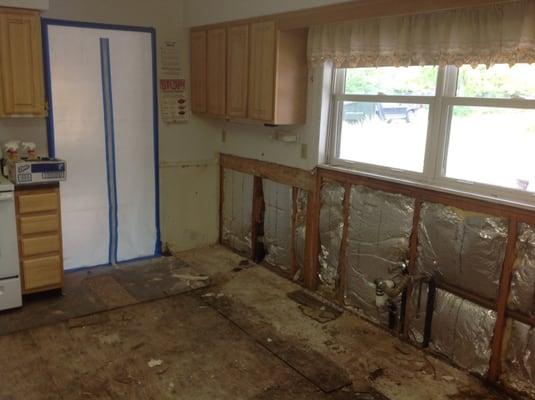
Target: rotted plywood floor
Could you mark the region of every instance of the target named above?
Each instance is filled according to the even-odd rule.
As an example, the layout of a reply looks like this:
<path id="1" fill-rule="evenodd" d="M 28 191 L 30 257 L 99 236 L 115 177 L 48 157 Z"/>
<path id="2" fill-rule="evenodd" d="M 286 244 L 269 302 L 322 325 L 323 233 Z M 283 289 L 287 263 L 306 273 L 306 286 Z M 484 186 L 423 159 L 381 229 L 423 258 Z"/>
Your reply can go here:
<path id="1" fill-rule="evenodd" d="M 159 272 L 149 280 L 146 266 L 141 265 L 98 282 L 85 283 L 78 296 L 90 296 L 109 306 L 94 312 L 80 306 L 86 313 L 30 324 L 32 313 L 62 310 L 61 299 L 53 300 L 54 306 L 47 308 L 30 304 L 24 309 L 25 317 L 13 325 L 14 313 L 0 314 L 0 327 L 9 323 L 17 329 L 0 337 L 0 399 L 252 399 L 413 400 L 484 399 L 495 400 L 508 398 L 487 388 L 478 380 L 394 338 L 383 331 L 351 314 L 329 307 L 318 307 L 313 299 L 308 302 L 298 286 L 257 265 L 244 263 L 241 258 L 223 247 L 216 246 L 179 254 L 176 261 L 160 261 L 153 265 Z M 136 295 L 137 285 L 153 295 Z M 162 289 L 163 282 L 176 289 Z M 203 281 L 202 276 L 210 276 L 210 282 Z M 82 282 L 85 278 L 80 277 L 73 284 Z M 131 275 L 128 280 L 122 273 Z"/>

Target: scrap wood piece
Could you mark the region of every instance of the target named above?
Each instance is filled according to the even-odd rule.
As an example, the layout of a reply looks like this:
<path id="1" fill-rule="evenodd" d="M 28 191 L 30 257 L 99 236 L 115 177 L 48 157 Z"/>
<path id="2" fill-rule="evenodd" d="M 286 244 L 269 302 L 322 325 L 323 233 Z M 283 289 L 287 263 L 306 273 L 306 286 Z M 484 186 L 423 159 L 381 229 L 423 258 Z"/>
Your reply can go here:
<path id="1" fill-rule="evenodd" d="M 187 281 L 207 281 L 211 278 L 210 277 L 206 275 L 202 275 L 182 274 L 177 274 L 175 273 L 171 275 L 174 278 Z"/>
<path id="2" fill-rule="evenodd" d="M 263 318 L 258 311 L 242 303 L 236 302 L 228 296 L 225 302 L 210 302 L 209 304 L 223 316 L 233 323 L 250 336 L 260 345 L 301 374 L 325 393 L 331 393 L 351 384 L 352 380 L 344 368 L 321 353 L 312 349 L 306 344 L 301 342 L 296 338 L 282 335 L 271 323 Z"/>
<path id="3" fill-rule="evenodd" d="M 82 328 L 88 326 L 97 325 L 109 322 L 109 315 L 102 313 L 94 314 L 87 316 L 77 318 L 73 318 L 68 320 L 68 325 L 69 329 Z"/>

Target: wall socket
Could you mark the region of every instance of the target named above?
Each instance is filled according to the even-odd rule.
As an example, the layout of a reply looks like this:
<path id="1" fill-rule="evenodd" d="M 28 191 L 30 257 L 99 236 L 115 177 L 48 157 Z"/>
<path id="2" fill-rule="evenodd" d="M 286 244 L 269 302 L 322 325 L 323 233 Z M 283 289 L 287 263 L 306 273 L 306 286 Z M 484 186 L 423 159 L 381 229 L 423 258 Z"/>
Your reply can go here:
<path id="1" fill-rule="evenodd" d="M 304 143 L 302 143 L 301 146 L 301 158 L 303 159 L 307 159 L 308 157 L 308 145 Z"/>
<path id="2" fill-rule="evenodd" d="M 221 140 L 222 142 L 226 142 L 226 139 L 227 133 L 225 129 L 224 128 L 221 132 Z"/>

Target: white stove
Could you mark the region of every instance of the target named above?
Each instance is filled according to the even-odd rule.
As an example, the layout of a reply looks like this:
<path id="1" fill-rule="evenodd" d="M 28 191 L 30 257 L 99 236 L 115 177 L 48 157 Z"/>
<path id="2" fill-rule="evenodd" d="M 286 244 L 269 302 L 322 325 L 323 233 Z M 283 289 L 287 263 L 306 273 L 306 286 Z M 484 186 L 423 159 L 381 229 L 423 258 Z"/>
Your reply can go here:
<path id="1" fill-rule="evenodd" d="M 0 221 L 2 221 L 0 232 L 0 311 L 22 306 L 19 259 L 17 237 L 14 190 L 14 185 L 0 174 Z"/>

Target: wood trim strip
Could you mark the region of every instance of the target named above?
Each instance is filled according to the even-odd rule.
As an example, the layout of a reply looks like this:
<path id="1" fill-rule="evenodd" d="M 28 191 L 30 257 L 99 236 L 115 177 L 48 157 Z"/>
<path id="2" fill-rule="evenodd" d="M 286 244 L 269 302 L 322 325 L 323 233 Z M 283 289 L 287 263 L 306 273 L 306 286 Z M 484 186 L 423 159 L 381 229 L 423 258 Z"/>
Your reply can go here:
<path id="1" fill-rule="evenodd" d="M 409 262 L 407 267 L 409 275 L 414 275 L 416 271 L 416 263 L 418 255 L 418 232 L 422 202 L 420 198 L 416 198 L 415 201 L 413 219 L 413 226 L 410 238 L 409 251 Z M 412 305 L 413 285 L 409 285 L 407 288 L 404 323 L 402 335 L 404 338 L 408 338 L 409 332 L 409 325 L 408 321 L 410 321 L 412 314 Z"/>
<path id="2" fill-rule="evenodd" d="M 339 257 L 339 284 L 337 297 L 340 303 L 344 305 L 344 301 L 347 285 L 347 274 L 348 270 L 347 255 L 349 228 L 349 217 L 350 199 L 351 185 L 345 183 L 344 187 L 343 210 L 343 227 L 340 250 Z"/>
<path id="3" fill-rule="evenodd" d="M 291 269 L 291 273 L 292 279 L 297 272 L 298 268 L 296 246 L 296 231 L 297 223 L 298 199 L 299 189 L 293 186 L 292 191 L 292 203 L 291 226 L 291 241 L 290 245 Z"/>
<path id="4" fill-rule="evenodd" d="M 252 219 L 251 220 L 251 259 L 255 262 L 259 260 L 258 247 L 258 238 L 263 235 L 263 232 L 259 232 L 261 226 L 263 226 L 263 217 L 264 203 L 262 178 L 254 175 L 253 192 Z"/>
<path id="5" fill-rule="evenodd" d="M 318 277 L 319 263 L 318 258 L 320 247 L 319 225 L 321 201 L 320 195 L 321 191 L 321 181 L 320 176 L 316 173 L 314 189 L 308 192 L 306 230 L 306 234 L 304 266 L 303 276 L 305 287 L 311 290 L 316 290 L 318 283 Z"/>
<path id="6" fill-rule="evenodd" d="M 482 307 L 492 310 L 496 310 L 496 301 L 483 297 L 471 291 L 449 284 L 440 281 L 436 281 L 436 287 L 443 290 L 453 294 L 458 297 L 460 297 Z"/>
<path id="7" fill-rule="evenodd" d="M 218 240 L 219 244 L 223 244 L 223 228 L 224 208 L 224 203 L 225 199 L 224 192 L 224 187 L 225 179 L 224 172 L 224 168 L 221 163 L 219 166 L 219 208 L 218 213 L 219 211 L 219 225 Z"/>
<path id="8" fill-rule="evenodd" d="M 416 198 L 420 198 L 424 202 L 432 202 L 460 208 L 464 210 L 488 214 L 499 217 L 508 218 L 514 217 L 520 221 L 535 224 L 535 212 L 508 205 L 494 203 L 489 201 L 470 198 L 460 195 L 442 192 L 436 190 L 421 188 L 407 184 L 396 182 L 392 182 L 347 172 L 318 167 L 317 172 L 323 179 L 327 179 L 338 182 L 343 184 L 348 183 L 355 185 L 364 185 L 370 188 L 391 193 L 397 193 Z"/>
<path id="9" fill-rule="evenodd" d="M 295 168 L 269 162 L 240 157 L 226 154 L 221 154 L 220 158 L 220 162 L 223 167 L 248 174 L 269 179 L 276 182 L 290 186 L 300 188 L 309 191 L 315 191 L 315 171 L 306 171 L 302 169 Z"/>
<path id="10" fill-rule="evenodd" d="M 492 341 L 492 352 L 489 369 L 488 380 L 495 383 L 499 378 L 501 371 L 501 357 L 506 321 L 507 305 L 509 296 L 514 264 L 516 255 L 516 244 L 518 233 L 518 222 L 513 216 L 509 222 L 509 229 L 507 246 L 501 275 L 499 293 L 496 309 L 497 309 L 497 314 L 493 340 Z"/>

